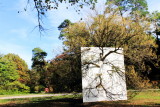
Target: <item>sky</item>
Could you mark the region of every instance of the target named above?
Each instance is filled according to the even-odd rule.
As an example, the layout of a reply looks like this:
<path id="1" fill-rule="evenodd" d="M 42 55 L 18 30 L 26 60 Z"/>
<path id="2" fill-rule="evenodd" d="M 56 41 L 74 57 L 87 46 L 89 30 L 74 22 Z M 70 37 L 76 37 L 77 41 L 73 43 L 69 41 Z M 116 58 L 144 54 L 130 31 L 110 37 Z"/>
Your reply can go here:
<path id="1" fill-rule="evenodd" d="M 25 60 L 29 67 L 30 69 L 32 62 L 31 60 L 32 56 L 32 49 L 39 47 L 48 53 L 46 60 L 49 60 L 55 57 L 56 55 L 61 53 L 63 45 L 62 46 L 62 41 L 58 39 L 59 33 L 60 33 L 57 28 L 65 19 L 69 19 L 73 22 L 77 22 L 78 21 L 82 18 L 83 19 L 87 18 L 87 15 L 89 15 L 91 11 L 87 8 L 84 8 L 79 14 L 75 11 L 73 7 L 69 7 L 69 9 L 66 9 L 67 4 L 60 4 L 58 10 L 53 10 L 48 12 L 46 18 L 44 19 L 45 25 L 43 26 L 47 29 L 45 34 L 41 36 L 40 35 L 37 28 L 35 28 L 37 24 L 37 13 L 36 15 L 35 10 L 32 6 L 28 5 L 28 11 L 24 11 L 24 8 L 26 5 L 27 0 L 0 0 L 0 54 L 4 54 L 13 53 L 19 55 L 21 58 Z M 147 0 L 148 5 L 150 13 L 151 12 L 156 10 L 160 10 L 160 0 Z M 100 7 L 103 9 L 103 6 L 104 0 L 98 0 L 98 2 L 100 2 L 97 6 L 98 10 L 100 10 Z"/>

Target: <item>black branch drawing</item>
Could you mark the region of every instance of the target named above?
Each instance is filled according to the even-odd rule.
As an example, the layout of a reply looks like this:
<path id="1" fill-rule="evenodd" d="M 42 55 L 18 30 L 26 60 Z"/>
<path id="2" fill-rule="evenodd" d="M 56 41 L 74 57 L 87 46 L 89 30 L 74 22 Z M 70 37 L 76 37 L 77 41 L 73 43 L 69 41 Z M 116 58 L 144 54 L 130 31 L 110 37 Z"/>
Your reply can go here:
<path id="1" fill-rule="evenodd" d="M 91 49 L 84 48 L 86 49 L 82 50 L 82 57 L 86 55 L 88 51 L 93 53 L 82 59 L 82 67 L 83 75 L 82 73 L 83 78 L 85 78 L 90 79 L 87 81 L 92 80 L 88 83 L 87 87 L 84 88 L 83 91 L 84 96 L 89 99 L 90 98 L 98 98 L 103 92 L 105 95 L 106 99 L 110 100 L 117 100 L 117 99 L 117 97 L 121 97 L 119 98 L 120 99 L 124 96 L 126 96 L 126 86 L 124 85 L 125 81 L 125 76 L 124 67 L 120 67 L 119 65 L 115 64 L 115 62 L 108 59 L 109 56 L 114 53 L 115 54 L 122 54 L 121 48 L 113 48 L 106 52 L 107 48 L 101 47 L 99 47 L 96 52 Z M 91 69 L 98 69 L 98 74 L 97 72 L 94 76 L 90 74 L 89 73 Z M 114 92 L 113 88 L 119 88 L 114 86 L 118 86 L 121 87 L 120 91 L 118 92 Z M 111 69 L 106 69 L 105 66 L 109 66 L 110 68 Z M 107 77 L 109 81 L 104 80 L 106 79 Z M 123 61 L 122 63 L 124 63 Z M 93 70 L 92 72 L 94 72 Z M 107 75 L 109 76 L 106 76 Z M 109 83 L 106 83 L 107 82 Z"/>

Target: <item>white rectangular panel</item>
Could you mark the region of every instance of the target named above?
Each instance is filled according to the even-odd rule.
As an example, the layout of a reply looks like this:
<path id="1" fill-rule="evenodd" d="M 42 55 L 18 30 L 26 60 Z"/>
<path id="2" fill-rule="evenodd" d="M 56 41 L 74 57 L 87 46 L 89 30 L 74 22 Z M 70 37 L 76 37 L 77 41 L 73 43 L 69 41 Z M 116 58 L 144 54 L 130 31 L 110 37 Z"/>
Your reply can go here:
<path id="1" fill-rule="evenodd" d="M 81 47 L 81 53 L 82 73 L 82 80 L 83 98 L 83 102 L 87 102 L 104 101 L 110 101 L 123 100 L 127 100 L 126 82 L 125 77 L 124 60 L 123 49 L 110 48 L 106 47 L 101 48 L 97 47 Z"/>

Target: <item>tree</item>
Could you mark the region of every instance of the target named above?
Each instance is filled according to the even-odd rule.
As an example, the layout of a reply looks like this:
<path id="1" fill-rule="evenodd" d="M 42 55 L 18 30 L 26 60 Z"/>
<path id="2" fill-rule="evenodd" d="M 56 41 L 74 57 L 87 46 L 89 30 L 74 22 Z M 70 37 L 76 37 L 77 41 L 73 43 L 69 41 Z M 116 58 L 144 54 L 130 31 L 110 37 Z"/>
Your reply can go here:
<path id="1" fill-rule="evenodd" d="M 154 52 L 156 52 L 156 58 L 153 60 L 147 62 L 146 65 L 147 63 L 150 67 L 151 71 L 148 75 L 149 76 L 151 80 L 159 80 L 160 76 L 160 71 L 159 73 L 160 69 L 160 66 L 159 68 L 160 64 L 160 41 L 159 37 L 160 33 L 160 12 L 156 11 L 155 11 L 153 12 L 152 12 L 148 18 L 150 21 L 152 25 L 152 28 L 150 32 L 148 33 L 152 34 L 152 35 L 155 39 L 157 46 L 158 47 L 154 49 Z"/>
<path id="2" fill-rule="evenodd" d="M 67 27 L 71 24 L 73 23 L 70 21 L 71 20 L 65 19 L 58 27 L 59 30 L 62 30 Z"/>
<path id="3" fill-rule="evenodd" d="M 4 58 L 1 58 L 0 61 L 0 78 L 1 76 L 0 80 L 1 80 L 0 84 L 1 88 L 9 83 L 14 81 L 18 79 L 19 77 L 18 72 L 16 70 L 16 66 L 12 63 L 14 62 L 10 62 L 8 59 Z"/>
<path id="4" fill-rule="evenodd" d="M 63 39 L 64 34 L 63 34 L 62 30 L 69 26 L 70 25 L 74 24 L 70 21 L 71 20 L 66 19 L 58 26 L 58 30 L 60 30 L 61 31 L 59 37 L 59 39 Z"/>
<path id="5" fill-rule="evenodd" d="M 10 53 L 6 55 L 4 55 L 4 58 L 8 59 L 9 61 L 13 63 L 16 67 L 16 69 L 19 75 L 19 79 L 18 77 L 19 82 L 26 84 L 29 82 L 28 66 L 24 60 L 22 59 L 17 55 Z"/>
<path id="6" fill-rule="evenodd" d="M 155 35 L 156 41 L 158 46 L 160 46 L 159 34 L 160 35 L 160 12 L 157 11 L 152 12 L 150 16 L 150 19 L 154 27 L 154 32 L 153 33 L 156 33 L 154 34 Z M 158 51 L 158 54 L 160 54 L 160 52 Z M 158 49 L 159 50 L 159 49 Z"/>
<path id="7" fill-rule="evenodd" d="M 137 19 L 140 15 L 140 17 L 143 16 L 147 16 L 145 15 L 149 13 L 148 10 L 148 6 L 146 0 L 108 0 L 107 3 L 108 7 L 106 8 L 110 8 L 111 11 L 115 10 L 115 9 L 119 11 L 120 15 L 123 16 L 127 11 L 127 14 L 132 16 L 133 17 Z"/>
<path id="8" fill-rule="evenodd" d="M 45 75 L 44 75 L 46 70 L 45 69 L 46 64 L 47 66 L 47 62 L 45 60 L 46 55 L 47 57 L 47 53 L 40 48 L 34 48 L 32 51 L 32 62 L 33 60 L 32 66 L 32 70 L 30 71 L 31 81 L 30 86 L 31 84 L 31 91 L 37 90 L 38 91 L 44 90 L 42 89 L 45 87 L 46 87 L 45 79 Z"/>
<path id="9" fill-rule="evenodd" d="M 47 11 L 54 9 L 58 9 L 60 3 L 67 3 L 70 5 L 66 7 L 67 10 L 69 6 L 73 6 L 77 7 L 75 8 L 78 13 L 82 7 L 83 9 L 83 6 L 87 6 L 86 5 L 90 7 L 92 9 L 96 8 L 95 7 L 95 3 L 97 3 L 97 0 L 68 0 L 70 1 L 64 0 L 34 0 L 33 3 L 34 4 L 33 7 L 34 8 L 36 9 L 37 15 L 37 20 L 38 24 L 37 26 L 39 29 L 40 35 L 43 30 L 44 32 L 43 24 L 42 26 L 43 22 L 43 16 L 46 16 Z M 31 1 L 32 0 L 28 0 L 27 5 L 24 9 L 26 12 L 27 8 L 27 7 L 29 3 L 32 4 Z"/>
<path id="10" fill-rule="evenodd" d="M 45 58 L 47 55 L 47 53 L 41 49 L 39 48 L 34 48 L 32 51 L 32 59 L 33 63 L 32 64 L 32 68 L 37 68 L 35 69 L 41 70 L 45 64 Z"/>
<path id="11" fill-rule="evenodd" d="M 49 75 L 48 76 L 50 79 L 50 86 L 52 86 L 54 92 L 81 92 L 81 69 L 78 68 L 81 67 L 80 60 L 76 60 L 78 59 L 81 57 L 79 55 L 79 58 L 74 54 L 72 54 L 68 52 L 64 52 L 63 54 L 57 55 L 57 57 L 50 61 L 49 67 L 48 67 L 47 71 Z"/>
<path id="12" fill-rule="evenodd" d="M 139 74 L 140 77 L 145 70 L 145 60 L 150 60 L 155 57 L 155 53 L 154 55 L 152 48 L 156 48 L 155 39 L 150 35 L 145 32 L 150 29 L 149 28 L 149 23 L 144 20 L 146 18 L 141 18 L 142 22 L 139 22 L 132 20 L 132 17 L 123 17 L 117 13 L 113 13 L 115 14 L 99 15 L 95 17 L 90 18 L 90 21 L 84 22 L 74 23 L 74 24 L 67 27 L 67 28 L 61 31 L 65 34 L 63 37 L 63 42 L 67 49 L 72 52 L 80 52 L 80 47 L 99 47 L 103 49 L 103 47 L 115 47 L 115 50 L 111 51 L 107 54 L 104 54 L 101 58 L 102 62 L 106 58 L 107 58 L 109 54 L 114 53 L 115 53 L 122 48 L 124 49 L 125 63 L 126 67 L 129 66 L 133 66 L 134 70 Z M 125 69 L 129 72 L 131 70 L 127 69 Z M 126 78 L 130 79 L 132 78 L 128 77 Z M 134 80 L 136 84 L 136 80 Z"/>
<path id="13" fill-rule="evenodd" d="M 18 81 L 19 77 L 19 75 L 17 71 L 17 67 L 16 67 L 15 63 L 14 63 L 10 60 L 5 57 L 1 57 L 3 58 L 0 58 L 0 90 L 1 90 L 0 94 L 9 93 L 9 92 L 13 93 L 21 91 L 19 92 L 29 92 L 30 88 L 27 86 L 23 84 Z"/>

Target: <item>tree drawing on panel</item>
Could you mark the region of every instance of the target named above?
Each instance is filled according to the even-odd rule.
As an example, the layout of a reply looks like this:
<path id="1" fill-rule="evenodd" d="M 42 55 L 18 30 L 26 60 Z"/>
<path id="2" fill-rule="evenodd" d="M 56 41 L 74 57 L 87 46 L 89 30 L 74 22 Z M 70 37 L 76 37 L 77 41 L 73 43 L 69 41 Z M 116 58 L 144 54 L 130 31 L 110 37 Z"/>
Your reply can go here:
<path id="1" fill-rule="evenodd" d="M 126 100 L 127 98 L 126 86 L 125 79 L 124 63 L 123 50 L 122 48 L 118 48 L 100 47 L 82 47 L 81 49 L 82 71 L 82 75 L 83 95 L 83 101 L 86 102 L 101 101 L 105 100 L 109 101 L 116 100 Z"/>

